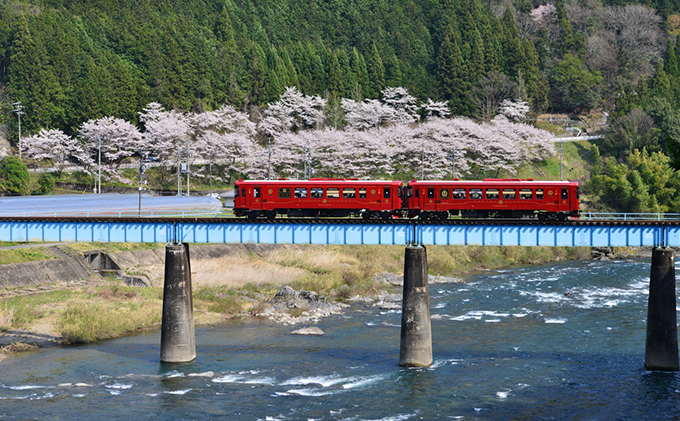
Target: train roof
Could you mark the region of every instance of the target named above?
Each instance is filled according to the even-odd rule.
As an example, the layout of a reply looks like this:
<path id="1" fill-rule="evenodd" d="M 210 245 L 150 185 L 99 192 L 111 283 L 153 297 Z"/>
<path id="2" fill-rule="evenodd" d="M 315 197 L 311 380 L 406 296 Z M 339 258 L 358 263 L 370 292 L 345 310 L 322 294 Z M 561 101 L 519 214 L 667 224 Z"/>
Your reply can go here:
<path id="1" fill-rule="evenodd" d="M 543 185 L 557 186 L 572 185 L 578 185 L 580 182 L 573 180 L 565 181 L 555 180 L 549 180 L 545 181 L 529 179 L 495 179 L 473 180 L 459 180 L 455 179 L 453 180 L 410 180 L 409 185 L 417 184 L 420 185 L 457 185 L 462 186 L 483 185 L 500 184 L 505 185 L 520 186 Z"/>

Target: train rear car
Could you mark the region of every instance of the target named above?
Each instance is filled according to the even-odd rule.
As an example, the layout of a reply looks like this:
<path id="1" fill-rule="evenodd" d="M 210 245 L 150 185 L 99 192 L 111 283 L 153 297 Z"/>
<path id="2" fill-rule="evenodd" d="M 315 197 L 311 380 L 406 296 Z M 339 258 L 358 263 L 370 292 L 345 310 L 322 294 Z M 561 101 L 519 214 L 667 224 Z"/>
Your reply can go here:
<path id="1" fill-rule="evenodd" d="M 447 219 L 449 215 L 476 218 L 537 218 L 541 220 L 565 220 L 570 217 L 579 218 L 579 183 L 575 181 L 535 181 L 531 179 L 485 179 L 481 181 L 462 181 L 454 179 L 449 181 L 410 181 L 406 188 L 409 217 L 418 217 L 422 219 Z"/>
<path id="2" fill-rule="evenodd" d="M 400 215 L 402 206 L 400 194 L 402 190 L 402 182 L 397 180 L 393 181 L 369 181 L 354 179 L 315 178 L 308 180 L 239 180 L 235 184 L 234 212 L 236 216 L 246 216 L 251 219 L 262 217 L 272 219 L 279 215 L 285 215 L 291 217 L 336 217 L 361 216 L 366 219 L 378 218 L 387 219 Z"/>

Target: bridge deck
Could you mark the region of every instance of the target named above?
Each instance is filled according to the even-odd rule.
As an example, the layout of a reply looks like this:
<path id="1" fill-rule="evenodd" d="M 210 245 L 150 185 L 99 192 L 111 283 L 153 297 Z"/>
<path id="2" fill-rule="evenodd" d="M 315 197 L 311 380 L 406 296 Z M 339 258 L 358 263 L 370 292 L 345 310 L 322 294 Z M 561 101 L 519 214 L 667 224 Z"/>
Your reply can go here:
<path id="1" fill-rule="evenodd" d="M 9 218 L 0 218 L 0 241 L 25 242 L 133 242 L 168 243 L 180 242 L 201 243 L 320 244 L 343 244 L 404 245 L 413 243 L 431 245 L 538 246 L 588 246 L 592 247 L 619 246 L 663 246 L 680 247 L 680 221 L 588 221 L 542 222 L 526 220 L 476 220 L 418 221 L 407 220 L 369 221 L 346 219 L 326 219 L 312 220 L 278 219 L 274 221 L 250 221 L 239 219 L 205 218 L 132 218 L 128 219 L 110 218 Z"/>

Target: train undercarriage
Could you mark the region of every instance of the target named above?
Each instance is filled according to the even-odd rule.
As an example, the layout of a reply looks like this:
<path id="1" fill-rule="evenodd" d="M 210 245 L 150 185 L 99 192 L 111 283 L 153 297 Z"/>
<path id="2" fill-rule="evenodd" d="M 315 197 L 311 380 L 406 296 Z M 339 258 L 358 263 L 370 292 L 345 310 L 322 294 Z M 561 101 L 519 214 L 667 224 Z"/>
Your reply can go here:
<path id="1" fill-rule="evenodd" d="M 274 210 L 235 210 L 235 217 L 247 217 L 250 221 L 262 218 L 272 220 L 279 216 L 294 218 L 323 218 L 332 217 L 336 218 L 359 217 L 365 220 L 385 220 L 406 218 L 424 220 L 446 220 L 450 218 L 491 219 L 537 219 L 541 221 L 565 221 L 570 218 L 579 218 L 579 212 L 553 212 L 522 210 L 467 210 L 445 211 L 371 211 L 363 209 L 278 209 Z"/>

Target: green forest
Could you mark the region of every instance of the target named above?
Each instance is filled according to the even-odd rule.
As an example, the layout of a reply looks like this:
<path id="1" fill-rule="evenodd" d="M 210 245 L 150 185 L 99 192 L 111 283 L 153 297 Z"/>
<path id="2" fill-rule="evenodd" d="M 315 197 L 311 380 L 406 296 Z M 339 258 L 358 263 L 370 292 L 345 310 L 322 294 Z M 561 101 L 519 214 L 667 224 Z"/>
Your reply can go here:
<path id="1" fill-rule="evenodd" d="M 607 139 L 598 146 L 591 193 L 605 196 L 617 181 L 633 196 L 630 175 L 639 163 L 653 159 L 673 179 L 680 162 L 680 0 L 653 0 L 637 3 L 621 0 L 556 0 L 553 4 L 537 0 L 488 1 L 474 0 L 158 0 L 45 0 L 27 1 L 7 0 L 0 2 L 0 124 L 7 124 L 10 141 L 16 146 L 18 135 L 15 102 L 23 104 L 22 129 L 25 136 L 44 128 L 56 128 L 72 135 L 84 121 L 111 115 L 138 124 L 139 112 L 151 101 L 171 110 L 201 112 L 229 104 L 257 119 L 266 105 L 277 100 L 287 87 L 294 86 L 307 95 L 318 95 L 331 102 L 337 98 L 376 99 L 385 87 L 404 87 L 419 100 L 446 101 L 453 115 L 484 119 L 475 95 L 504 77 L 512 82 L 513 95 L 529 103 L 533 117 L 543 113 L 586 115 L 595 110 L 608 116 Z M 652 192 L 639 202 L 609 201 L 600 205 L 607 209 L 672 210 L 678 201 L 674 194 Z M 648 188 L 644 176 L 638 180 Z M 643 155 L 631 157 L 636 149 Z"/>

